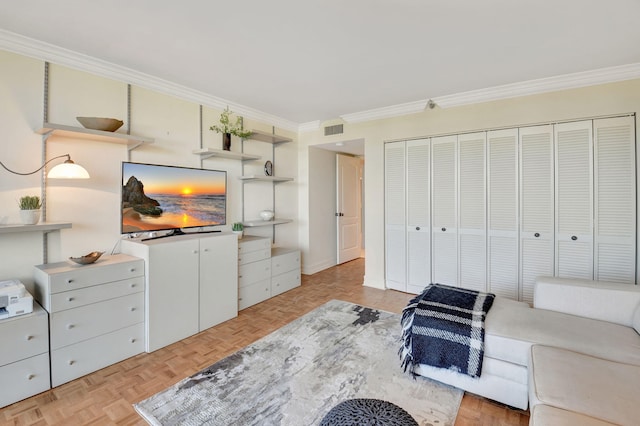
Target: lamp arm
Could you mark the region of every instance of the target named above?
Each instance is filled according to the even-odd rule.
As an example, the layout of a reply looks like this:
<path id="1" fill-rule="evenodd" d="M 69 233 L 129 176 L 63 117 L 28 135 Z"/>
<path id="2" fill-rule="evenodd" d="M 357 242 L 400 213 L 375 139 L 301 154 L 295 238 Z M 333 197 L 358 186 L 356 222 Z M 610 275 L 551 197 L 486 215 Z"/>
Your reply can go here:
<path id="1" fill-rule="evenodd" d="M 0 161 L 0 166 L 1 166 L 6 170 L 13 174 L 25 176 L 34 174 L 38 172 L 43 169 L 46 165 L 50 163 L 50 162 L 60 158 L 66 157 L 67 161 L 71 159 L 69 154 L 65 154 L 63 155 L 57 156 L 45 162 L 41 167 L 36 170 L 32 172 L 24 173 L 17 172 L 12 170 L 7 167 Z"/>

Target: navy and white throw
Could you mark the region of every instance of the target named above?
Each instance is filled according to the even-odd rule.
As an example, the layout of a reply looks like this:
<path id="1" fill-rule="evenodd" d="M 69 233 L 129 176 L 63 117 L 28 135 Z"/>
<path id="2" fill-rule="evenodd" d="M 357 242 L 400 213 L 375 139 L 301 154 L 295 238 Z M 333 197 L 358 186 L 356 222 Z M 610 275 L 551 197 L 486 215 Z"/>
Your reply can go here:
<path id="1" fill-rule="evenodd" d="M 399 352 L 403 369 L 414 373 L 416 365 L 421 364 L 450 369 L 476 378 L 481 376 L 484 348 L 484 324 L 486 316 L 493 303 L 495 295 L 493 294 L 439 284 L 429 284 L 422 293 L 410 301 L 404 309 L 401 321 L 403 343 Z"/>

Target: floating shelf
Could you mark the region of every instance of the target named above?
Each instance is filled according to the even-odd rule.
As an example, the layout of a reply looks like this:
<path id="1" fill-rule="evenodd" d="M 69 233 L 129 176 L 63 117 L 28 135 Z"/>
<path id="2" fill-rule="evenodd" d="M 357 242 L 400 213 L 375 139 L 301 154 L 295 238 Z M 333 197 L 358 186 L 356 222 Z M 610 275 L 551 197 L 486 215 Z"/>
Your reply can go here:
<path id="1" fill-rule="evenodd" d="M 255 181 L 276 182 L 274 183 L 282 182 L 293 181 L 293 178 L 285 177 L 281 177 L 261 175 L 247 175 L 243 176 L 238 177 L 240 180 L 249 181 Z"/>
<path id="2" fill-rule="evenodd" d="M 10 233 L 31 232 L 49 232 L 73 227 L 71 223 L 62 223 L 44 222 L 34 225 L 14 224 L 0 225 L 0 234 Z"/>
<path id="3" fill-rule="evenodd" d="M 247 154 L 242 153 L 216 149 L 210 148 L 205 148 L 201 149 L 195 150 L 194 149 L 193 154 L 199 155 L 203 160 L 207 158 L 214 157 L 229 159 L 233 159 L 245 161 L 253 160 L 257 160 L 261 158 L 260 156 Z"/>
<path id="4" fill-rule="evenodd" d="M 267 221 L 260 219 L 251 220 L 242 222 L 244 227 L 258 227 L 265 226 L 278 225 L 292 222 L 294 220 L 288 219 L 273 218 L 275 219 Z"/>
<path id="5" fill-rule="evenodd" d="M 51 123 L 44 123 L 42 128 L 35 131 L 38 134 L 50 136 L 52 135 L 78 139 L 86 139 L 100 142 L 115 143 L 127 145 L 130 151 L 144 144 L 152 144 L 155 139 L 141 137 L 119 133 L 96 130 Z"/>
<path id="6" fill-rule="evenodd" d="M 252 134 L 246 139 L 256 140 L 273 144 L 287 143 L 293 141 L 293 139 L 287 137 L 276 135 L 261 131 L 257 130 L 252 130 Z"/>

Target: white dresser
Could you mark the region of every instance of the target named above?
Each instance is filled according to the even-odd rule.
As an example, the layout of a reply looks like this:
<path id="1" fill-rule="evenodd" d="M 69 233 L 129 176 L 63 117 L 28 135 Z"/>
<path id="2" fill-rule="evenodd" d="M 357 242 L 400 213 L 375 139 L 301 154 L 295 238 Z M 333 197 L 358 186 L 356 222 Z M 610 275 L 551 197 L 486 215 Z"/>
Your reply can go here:
<path id="1" fill-rule="evenodd" d="M 35 297 L 50 314 L 50 336 L 51 382 L 53 387 L 57 386 L 140 353 L 144 350 L 144 317 L 145 309 L 144 286 L 144 261 L 124 254 L 101 257 L 96 263 L 88 265 L 77 265 L 67 262 L 40 265 L 35 267 Z"/>
<path id="2" fill-rule="evenodd" d="M 48 319 L 46 311 L 36 302 L 33 303 L 33 313 L 0 320 L 0 334 L 3 348 L 0 352 L 0 397 L 0 408 L 50 389 L 49 358 Z"/>
<path id="3" fill-rule="evenodd" d="M 271 295 L 272 297 L 292 289 L 301 285 L 300 252 L 298 249 L 281 248 L 273 248 L 271 254 Z"/>

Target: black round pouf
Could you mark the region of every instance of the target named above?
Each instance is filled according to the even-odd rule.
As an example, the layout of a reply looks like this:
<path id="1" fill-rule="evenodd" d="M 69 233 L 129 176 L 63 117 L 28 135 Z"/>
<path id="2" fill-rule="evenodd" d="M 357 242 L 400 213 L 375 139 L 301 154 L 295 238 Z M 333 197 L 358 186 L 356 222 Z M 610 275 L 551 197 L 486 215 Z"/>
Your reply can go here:
<path id="1" fill-rule="evenodd" d="M 375 399 L 351 399 L 342 402 L 333 407 L 321 421 L 320 426 L 360 426 L 364 425 L 373 426 L 418 426 L 418 424 L 412 416 L 400 407 L 392 403 L 386 401 Z"/>

